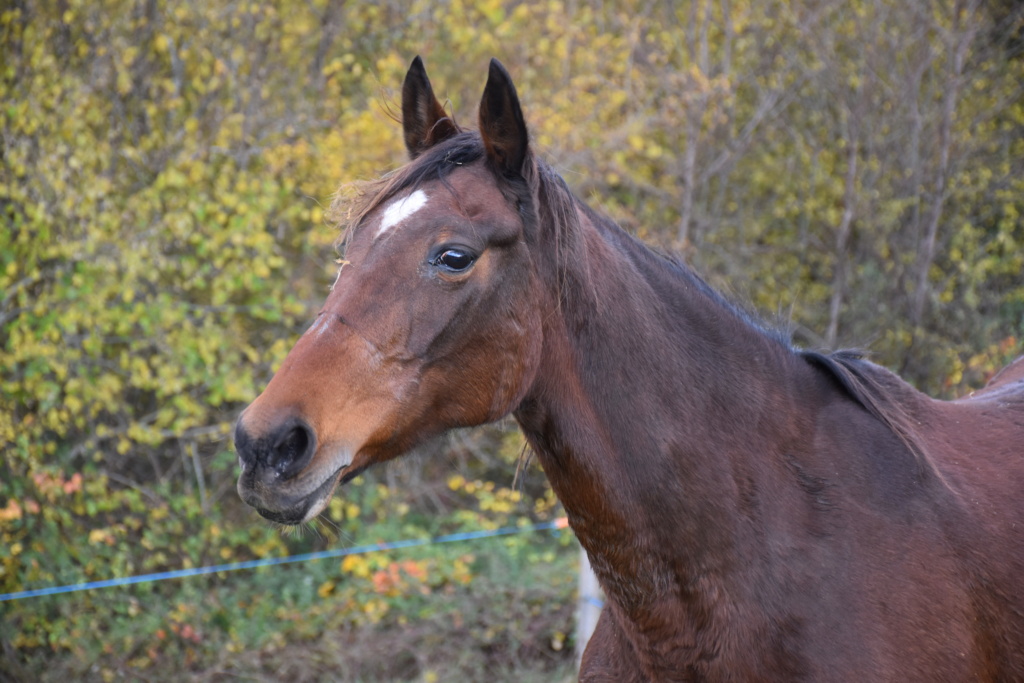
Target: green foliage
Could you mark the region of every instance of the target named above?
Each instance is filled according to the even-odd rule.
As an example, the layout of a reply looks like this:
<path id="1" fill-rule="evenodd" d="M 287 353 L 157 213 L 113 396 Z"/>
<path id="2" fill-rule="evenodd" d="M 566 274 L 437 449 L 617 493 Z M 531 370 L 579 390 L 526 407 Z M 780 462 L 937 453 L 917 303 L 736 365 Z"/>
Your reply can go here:
<path id="1" fill-rule="evenodd" d="M 569 533 L 538 532 L 494 539 L 377 552 L 288 566 L 41 598 L 14 604 L 8 621 L 18 628 L 10 643 L 25 656 L 21 669 L 45 680 L 93 678 L 112 679 L 127 672 L 169 680 L 205 678 L 229 662 L 232 668 L 253 666 L 244 653 L 255 653 L 270 658 L 308 649 L 317 655 L 312 661 L 291 663 L 299 668 L 292 679 L 317 680 L 325 676 L 342 680 L 359 680 L 366 676 L 414 680 L 435 671 L 462 678 L 486 668 L 496 670 L 521 657 L 549 672 L 569 664 L 576 554 Z M 319 527 L 309 527 L 305 537 L 288 541 L 291 551 L 354 541 L 387 542 L 480 528 L 480 517 L 464 519 L 459 513 L 432 517 L 416 511 L 388 486 L 359 478 L 346 499 L 335 498 Z M 281 534 L 262 524 L 247 545 L 239 532 L 213 527 L 214 537 L 232 536 L 241 557 L 283 554 Z M 110 542 L 106 529 L 92 538 L 115 559 L 132 554 L 123 541 Z M 171 538 L 152 539 L 158 552 L 190 538 L 187 530 L 173 530 Z M 474 484 L 454 479 L 447 488 L 464 503 L 472 494 Z M 491 500 L 514 500 L 521 494 L 484 483 Z M 117 567 L 116 561 L 102 571 L 104 575 L 139 573 L 144 567 Z M 328 645 L 341 649 L 333 662 L 319 661 Z M 222 558 L 195 558 L 206 565 L 236 558 L 222 549 Z M 491 521 L 509 522 L 514 512 L 511 508 Z M 366 651 L 349 652 L 350 640 L 362 643 Z M 374 639 L 384 639 L 388 648 L 372 647 Z M 552 517 L 553 505 L 537 518 Z M 216 546 L 208 537 L 199 545 Z"/>
<path id="2" fill-rule="evenodd" d="M 439 94 L 466 124 L 479 97 L 487 58 L 499 56 L 516 77 L 536 146 L 583 197 L 647 239 L 682 253 L 716 284 L 783 318 L 803 345 L 869 345 L 880 360 L 931 392 L 952 395 L 980 385 L 1020 350 L 1024 328 L 1024 68 L 1021 9 L 965 3 L 928 5 L 892 1 L 619 3 L 465 1 L 381 3 L 112 0 L 18 0 L 0 12 L 0 592 L 312 550 L 329 542 L 315 535 L 287 539 L 237 502 L 228 433 L 238 410 L 255 396 L 307 322 L 333 279 L 335 227 L 324 223 L 324 209 L 337 185 L 375 177 L 404 160 L 395 97 L 411 56 L 422 53 Z M 463 660 L 447 671 L 425 655 L 446 632 L 469 652 L 527 656 L 508 649 L 511 642 L 563 642 L 565 614 L 549 606 L 568 603 L 571 551 L 532 536 L 490 541 L 487 551 L 454 546 L 215 579 L 4 604 L 0 639 L 23 676 L 33 679 L 45 662 L 58 676 L 110 678 L 167 666 L 187 677 L 255 651 L 276 667 L 285 644 L 301 643 L 313 659 L 355 644 L 385 660 L 372 635 L 387 628 L 390 643 L 413 623 L 428 624 L 392 670 L 352 665 L 351 678 L 458 678 L 482 662 Z M 553 517 L 554 499 L 532 471 L 522 491 L 507 488 L 522 445 L 516 433 L 500 427 L 455 437 L 426 458 L 347 491 L 330 505 L 339 543 L 421 536 Z M 518 595 L 532 606 L 518 620 L 495 626 Z M 476 621 L 470 615 L 490 592 L 497 596 Z"/>

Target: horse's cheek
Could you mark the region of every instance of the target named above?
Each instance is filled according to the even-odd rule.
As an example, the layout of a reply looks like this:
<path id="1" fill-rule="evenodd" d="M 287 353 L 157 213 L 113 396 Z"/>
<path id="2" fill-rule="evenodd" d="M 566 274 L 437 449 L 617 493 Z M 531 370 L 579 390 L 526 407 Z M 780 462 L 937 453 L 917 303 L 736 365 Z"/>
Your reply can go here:
<path id="1" fill-rule="evenodd" d="M 490 414 L 487 421 L 493 421 L 501 418 L 513 411 L 525 396 L 535 374 L 535 363 L 531 363 L 529 350 L 524 348 L 525 353 L 518 354 L 510 353 L 505 357 L 505 361 L 499 370 L 497 385 L 493 393 L 493 399 Z M 522 346 L 529 347 L 531 340 L 524 338 Z"/>
<path id="2" fill-rule="evenodd" d="M 534 384 L 542 357 L 543 341 L 542 321 L 540 314 L 541 307 L 529 301 L 519 308 L 519 316 L 516 327 L 517 335 L 514 352 L 517 370 L 513 385 L 510 389 L 510 403 L 506 412 L 513 410 L 523 400 Z"/>
<path id="3" fill-rule="evenodd" d="M 489 404 L 486 417 L 480 422 L 491 422 L 506 416 L 516 408 L 532 386 L 540 361 L 542 344 L 539 318 L 530 307 L 520 305 L 507 309 L 505 316 L 495 316 L 502 324 L 489 331 L 485 342 L 476 349 L 479 362 L 478 378 L 481 382 L 480 388 L 489 394 Z"/>

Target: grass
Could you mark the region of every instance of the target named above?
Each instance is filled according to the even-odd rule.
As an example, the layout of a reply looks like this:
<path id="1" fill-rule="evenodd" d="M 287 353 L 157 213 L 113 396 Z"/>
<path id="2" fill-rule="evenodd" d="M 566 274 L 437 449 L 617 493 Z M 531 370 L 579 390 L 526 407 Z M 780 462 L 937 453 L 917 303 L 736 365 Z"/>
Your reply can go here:
<path id="1" fill-rule="evenodd" d="M 21 681 L 280 681 L 559 681 L 572 679 L 577 549 L 569 534 L 542 533 L 373 553 L 339 561 L 329 560 L 171 582 L 32 599 L 34 606 L 20 605 L 21 619 L 0 621 L 4 628 L 32 628 L 25 608 L 46 614 L 51 646 L 11 647 L 19 639 L 12 633 L 0 635 L 8 651 L 0 664 L 0 680 Z"/>

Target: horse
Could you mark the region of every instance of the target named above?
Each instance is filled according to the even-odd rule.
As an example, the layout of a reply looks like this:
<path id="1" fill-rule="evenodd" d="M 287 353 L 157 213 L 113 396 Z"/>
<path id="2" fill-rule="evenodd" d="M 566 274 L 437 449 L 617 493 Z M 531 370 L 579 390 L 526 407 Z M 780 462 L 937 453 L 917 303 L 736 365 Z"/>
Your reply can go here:
<path id="1" fill-rule="evenodd" d="M 712 289 L 686 265 L 651 249 L 573 196 L 560 176 L 534 154 L 517 92 L 506 68 L 492 59 L 479 110 L 478 130 L 463 130 L 439 103 L 419 57 L 409 67 L 401 92 L 401 122 L 409 162 L 369 186 L 350 209 L 344 262 L 322 308 L 258 398 L 241 413 L 233 435 L 241 466 L 238 494 L 265 518 L 287 525 L 307 522 L 324 509 L 338 485 L 442 432 L 514 416 L 540 463 L 599 579 L 607 601 L 579 669 L 582 681 L 1024 681 L 1024 356 L 1005 368 L 987 387 L 956 401 L 933 400 L 859 353 L 803 351 Z"/>

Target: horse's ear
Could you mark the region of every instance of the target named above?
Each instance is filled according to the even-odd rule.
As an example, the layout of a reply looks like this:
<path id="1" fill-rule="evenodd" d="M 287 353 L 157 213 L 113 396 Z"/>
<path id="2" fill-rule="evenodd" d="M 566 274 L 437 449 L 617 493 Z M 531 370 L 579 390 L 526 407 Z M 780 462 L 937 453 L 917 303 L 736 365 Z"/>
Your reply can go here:
<path id="1" fill-rule="evenodd" d="M 405 143 L 412 160 L 434 145 L 460 132 L 455 122 L 446 112 L 435 96 L 421 59 L 418 55 L 411 64 L 404 81 L 402 91 L 402 120 Z"/>
<path id="2" fill-rule="evenodd" d="M 480 133 L 484 143 L 489 163 L 502 174 L 509 177 L 523 176 L 523 168 L 528 152 L 528 134 L 518 97 L 510 76 L 499 60 L 491 59 L 489 74 L 480 105 L 479 118 Z"/>

